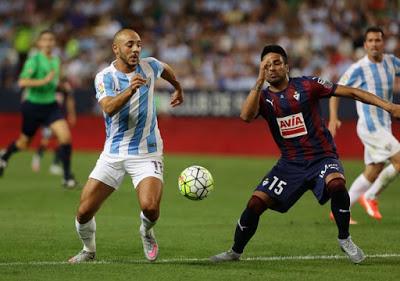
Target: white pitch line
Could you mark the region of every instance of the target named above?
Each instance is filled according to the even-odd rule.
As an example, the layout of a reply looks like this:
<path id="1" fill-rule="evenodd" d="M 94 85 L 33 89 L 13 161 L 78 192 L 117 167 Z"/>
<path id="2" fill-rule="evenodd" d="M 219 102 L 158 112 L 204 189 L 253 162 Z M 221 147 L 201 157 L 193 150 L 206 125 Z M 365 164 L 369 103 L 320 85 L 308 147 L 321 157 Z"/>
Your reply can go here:
<path id="1" fill-rule="evenodd" d="M 241 261 L 280 261 L 289 260 L 326 260 L 347 259 L 347 257 L 343 255 L 319 255 L 315 256 L 266 256 L 242 258 Z M 66 261 L 30 261 L 26 262 L 0 262 L 0 266 L 32 266 L 55 265 L 65 265 L 70 264 Z M 202 262 L 206 262 L 210 260 L 207 258 L 173 258 L 169 259 L 159 259 L 154 263 L 179 263 Z M 102 264 L 149 264 L 149 262 L 144 259 L 138 260 L 114 261 L 111 260 L 97 261 L 86 263 L 85 264 L 95 265 Z M 367 258 L 396 258 L 400 257 L 400 254 L 396 253 L 390 253 L 386 254 L 378 254 L 366 255 Z"/>

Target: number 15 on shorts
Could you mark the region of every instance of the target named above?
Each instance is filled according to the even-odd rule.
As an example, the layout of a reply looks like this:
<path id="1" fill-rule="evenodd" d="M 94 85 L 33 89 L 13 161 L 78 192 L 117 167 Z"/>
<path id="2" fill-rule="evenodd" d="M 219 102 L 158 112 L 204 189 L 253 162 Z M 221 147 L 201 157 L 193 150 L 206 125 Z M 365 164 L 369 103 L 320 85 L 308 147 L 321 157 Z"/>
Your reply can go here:
<path id="1" fill-rule="evenodd" d="M 272 191 L 277 195 L 280 195 L 282 192 L 284 188 L 287 184 L 288 183 L 284 181 L 279 179 L 278 177 L 274 176 L 273 175 L 273 180 L 271 184 L 269 185 L 268 189 Z M 267 179 L 262 183 L 265 185 L 269 184 L 268 183 L 268 179 Z"/>

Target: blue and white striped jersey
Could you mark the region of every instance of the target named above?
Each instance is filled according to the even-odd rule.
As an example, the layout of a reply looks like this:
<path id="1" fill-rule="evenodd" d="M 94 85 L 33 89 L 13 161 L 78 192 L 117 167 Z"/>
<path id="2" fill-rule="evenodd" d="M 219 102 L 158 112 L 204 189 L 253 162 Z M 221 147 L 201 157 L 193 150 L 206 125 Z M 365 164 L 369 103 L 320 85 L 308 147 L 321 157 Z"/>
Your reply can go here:
<path id="1" fill-rule="evenodd" d="M 378 63 L 374 63 L 369 60 L 367 55 L 362 58 L 351 66 L 343 75 L 339 81 L 338 84 L 359 88 L 374 94 L 386 100 L 391 101 L 393 100 L 393 89 L 395 76 L 400 76 L 400 59 L 392 55 L 384 54 L 382 62 Z M 374 132 L 381 128 L 391 132 L 391 121 L 390 114 L 384 110 L 378 107 L 370 105 L 358 101 L 356 102 L 357 112 L 359 117 L 358 122 L 358 126 L 370 132 Z"/>
<path id="2" fill-rule="evenodd" d="M 150 57 L 141 59 L 135 71 L 127 74 L 119 71 L 114 67 L 114 62 L 97 74 L 95 79 L 96 97 L 98 101 L 108 96 L 116 96 L 127 88 L 132 77 L 138 73 L 145 79 L 149 79 L 147 84 L 140 87 L 136 92 L 117 114 L 111 117 L 104 113 L 106 132 L 106 139 L 103 152 L 110 156 L 127 157 L 135 157 L 149 155 L 153 156 L 162 155 L 163 144 L 158 127 L 154 97 L 155 80 L 160 77 L 163 70 L 163 66 L 157 59 Z"/>

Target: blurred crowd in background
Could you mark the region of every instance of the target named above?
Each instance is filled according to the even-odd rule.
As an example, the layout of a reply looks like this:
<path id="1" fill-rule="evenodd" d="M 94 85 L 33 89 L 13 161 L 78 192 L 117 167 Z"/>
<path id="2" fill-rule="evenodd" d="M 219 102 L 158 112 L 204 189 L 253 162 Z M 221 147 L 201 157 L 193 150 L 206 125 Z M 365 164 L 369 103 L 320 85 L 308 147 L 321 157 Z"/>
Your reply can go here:
<path id="1" fill-rule="evenodd" d="M 143 42 L 142 56 L 153 56 L 172 65 L 185 89 L 222 90 L 247 90 L 252 87 L 257 76 L 261 50 L 266 43 L 279 43 L 288 50 L 292 75 L 316 75 L 335 81 L 353 61 L 363 55 L 363 33 L 368 25 L 380 25 L 385 31 L 387 52 L 400 56 L 400 2 L 396 0 L 363 0 L 357 1 L 335 0 L 200 0 L 196 1 L 184 0 L 88 0 L 84 1 L 50 0 L 0 0 L 0 81 L 3 88 L 14 87 L 22 64 L 33 46 L 37 35 L 41 30 L 50 28 L 57 34 L 58 42 L 57 54 L 61 56 L 64 63 L 64 73 L 76 88 L 93 87 L 94 75 L 113 60 L 111 45 L 113 34 L 122 27 L 131 27 L 140 34 Z"/>

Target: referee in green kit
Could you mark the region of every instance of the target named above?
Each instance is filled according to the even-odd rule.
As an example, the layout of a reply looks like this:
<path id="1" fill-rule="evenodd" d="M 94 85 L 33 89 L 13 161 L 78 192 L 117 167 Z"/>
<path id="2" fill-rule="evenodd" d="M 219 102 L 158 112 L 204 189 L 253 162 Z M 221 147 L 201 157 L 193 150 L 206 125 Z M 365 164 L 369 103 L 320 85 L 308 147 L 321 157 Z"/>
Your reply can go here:
<path id="1" fill-rule="evenodd" d="M 55 34 L 49 30 L 45 30 L 40 33 L 37 42 L 38 52 L 28 58 L 24 65 L 18 81 L 18 85 L 26 90 L 26 98 L 22 105 L 22 131 L 18 139 L 9 144 L 5 152 L 0 158 L 0 175 L 1 177 L 12 154 L 28 147 L 36 131 L 42 126 L 49 126 L 57 139 L 59 144 L 60 157 L 62 162 L 64 173 L 63 186 L 67 188 L 72 188 L 78 185 L 71 172 L 71 155 L 72 151 L 71 144 L 71 136 L 70 131 L 62 110 L 56 101 L 56 90 L 59 84 L 60 70 L 60 59 L 52 54 L 56 44 Z"/>

